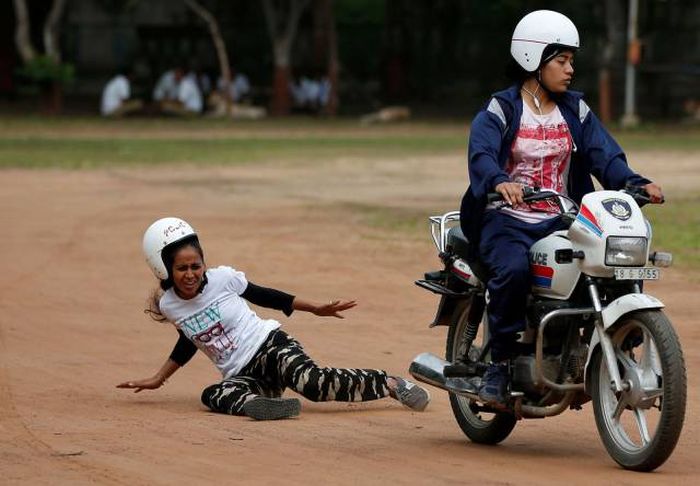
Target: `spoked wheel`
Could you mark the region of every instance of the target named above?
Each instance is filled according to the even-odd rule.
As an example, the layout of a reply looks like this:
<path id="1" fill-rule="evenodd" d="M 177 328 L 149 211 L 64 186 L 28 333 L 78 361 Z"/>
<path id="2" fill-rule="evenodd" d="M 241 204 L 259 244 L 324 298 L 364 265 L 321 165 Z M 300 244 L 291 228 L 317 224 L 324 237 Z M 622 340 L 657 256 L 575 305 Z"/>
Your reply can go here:
<path id="1" fill-rule="evenodd" d="M 602 352 L 598 352 L 593 358 L 591 387 L 596 424 L 603 443 L 611 457 L 624 468 L 640 471 L 651 471 L 665 462 L 674 449 L 683 425 L 686 402 L 686 372 L 680 344 L 669 320 L 660 310 L 635 312 L 622 318 L 611 334 L 619 371 L 625 390 L 619 394 L 615 392 Z"/>
<path id="2" fill-rule="evenodd" d="M 489 413 L 480 410 L 478 405 L 475 401 L 465 397 L 450 393 L 449 397 L 453 413 L 460 427 L 467 437 L 474 442 L 486 444 L 496 444 L 504 440 L 512 431 L 516 423 L 515 415 L 508 413 Z M 446 359 L 453 363 L 458 356 L 463 356 L 465 349 L 465 335 L 468 321 L 469 305 L 467 308 L 453 320 L 448 333 L 446 351 Z M 488 334 L 486 330 L 486 324 L 482 323 L 479 334 L 475 340 L 475 344 L 479 343 L 476 353 L 488 340 Z"/>

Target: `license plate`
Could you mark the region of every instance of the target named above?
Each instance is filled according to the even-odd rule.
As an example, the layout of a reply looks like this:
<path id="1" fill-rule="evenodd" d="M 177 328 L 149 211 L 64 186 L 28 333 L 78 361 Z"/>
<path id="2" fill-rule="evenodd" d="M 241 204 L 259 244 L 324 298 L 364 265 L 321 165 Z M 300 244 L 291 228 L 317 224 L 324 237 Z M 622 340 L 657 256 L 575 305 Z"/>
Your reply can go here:
<path id="1" fill-rule="evenodd" d="M 659 279 L 660 273 L 658 268 L 644 267 L 646 268 L 615 268 L 614 270 L 616 280 L 655 280 Z"/>

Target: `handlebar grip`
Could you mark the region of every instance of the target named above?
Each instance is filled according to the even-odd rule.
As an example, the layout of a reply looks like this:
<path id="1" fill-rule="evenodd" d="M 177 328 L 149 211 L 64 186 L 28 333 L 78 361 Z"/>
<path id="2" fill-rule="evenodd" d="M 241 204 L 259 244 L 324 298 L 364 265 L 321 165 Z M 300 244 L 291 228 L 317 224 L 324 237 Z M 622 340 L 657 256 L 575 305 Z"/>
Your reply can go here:
<path id="1" fill-rule="evenodd" d="M 536 196 L 538 194 L 539 188 L 535 188 L 528 186 L 522 186 L 523 197 L 526 199 L 530 197 Z M 505 201 L 503 195 L 497 192 L 492 193 L 487 193 L 487 203 L 493 203 L 503 201 Z"/>
<path id="2" fill-rule="evenodd" d="M 488 204 L 497 202 L 502 201 L 504 200 L 503 196 L 499 193 L 495 192 L 496 193 L 488 193 L 487 196 L 487 200 Z"/>

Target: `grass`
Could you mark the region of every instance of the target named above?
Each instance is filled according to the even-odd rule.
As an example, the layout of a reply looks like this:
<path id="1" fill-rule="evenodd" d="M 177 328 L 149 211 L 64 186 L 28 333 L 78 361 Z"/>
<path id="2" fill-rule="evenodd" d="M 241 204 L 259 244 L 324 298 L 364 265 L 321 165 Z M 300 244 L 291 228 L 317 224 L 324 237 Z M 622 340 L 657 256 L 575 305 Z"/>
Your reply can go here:
<path id="1" fill-rule="evenodd" d="M 645 213 L 652 223 L 653 229 L 652 249 L 672 252 L 674 257 L 674 267 L 700 269 L 700 211 L 700 193 L 668 201 L 663 205 L 649 205 L 644 208 Z"/>
<path id="2" fill-rule="evenodd" d="M 354 204 L 343 205 L 364 224 L 372 228 L 378 229 L 400 234 L 402 238 L 408 238 L 415 239 L 428 237 L 427 227 L 428 229 L 427 219 L 425 211 L 408 208 L 367 204 Z"/>
<path id="3" fill-rule="evenodd" d="M 356 119 L 327 120 L 306 118 L 239 122 L 209 119 L 188 120 L 162 119 L 104 120 L 96 118 L 74 118 L 2 117 L 0 121 L 0 168 L 64 168 L 68 169 L 175 164 L 204 165 L 226 165 L 286 160 L 314 162 L 348 155 L 365 158 L 439 154 L 463 155 L 466 148 L 465 125 L 447 121 L 423 121 L 384 126 L 360 126 Z M 622 146 L 631 150 L 700 150 L 700 128 L 689 126 L 679 128 L 646 126 L 633 131 L 623 131 L 615 134 Z"/>
<path id="4" fill-rule="evenodd" d="M 339 156 L 379 157 L 442 153 L 454 150 L 456 142 L 442 138 L 413 137 L 409 138 L 391 136 L 366 138 L 321 137 L 310 136 L 303 138 L 282 137 L 264 140 L 254 139 L 174 140 L 104 139 L 49 139 L 36 137 L 0 139 L 0 168 L 93 168 L 119 166 L 146 166 L 167 164 L 226 165 L 286 159 L 316 161 Z"/>

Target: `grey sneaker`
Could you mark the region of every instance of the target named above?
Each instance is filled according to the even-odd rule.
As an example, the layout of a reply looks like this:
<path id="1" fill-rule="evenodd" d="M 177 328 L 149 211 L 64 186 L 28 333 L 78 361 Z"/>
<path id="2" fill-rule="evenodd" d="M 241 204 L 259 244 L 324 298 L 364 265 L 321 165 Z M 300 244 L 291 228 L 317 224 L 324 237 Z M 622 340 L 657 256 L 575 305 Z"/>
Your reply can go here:
<path id="1" fill-rule="evenodd" d="M 430 395 L 426 390 L 416 384 L 409 381 L 403 378 L 397 377 L 392 377 L 397 383 L 396 389 L 390 391 L 390 395 L 404 405 L 413 410 L 418 411 L 423 411 L 428 405 L 430 401 Z"/>
<path id="2" fill-rule="evenodd" d="M 270 398 L 260 396 L 247 401 L 243 406 L 243 411 L 245 415 L 256 420 L 276 420 L 294 417 L 300 415 L 301 406 L 300 401 L 295 398 Z"/>

